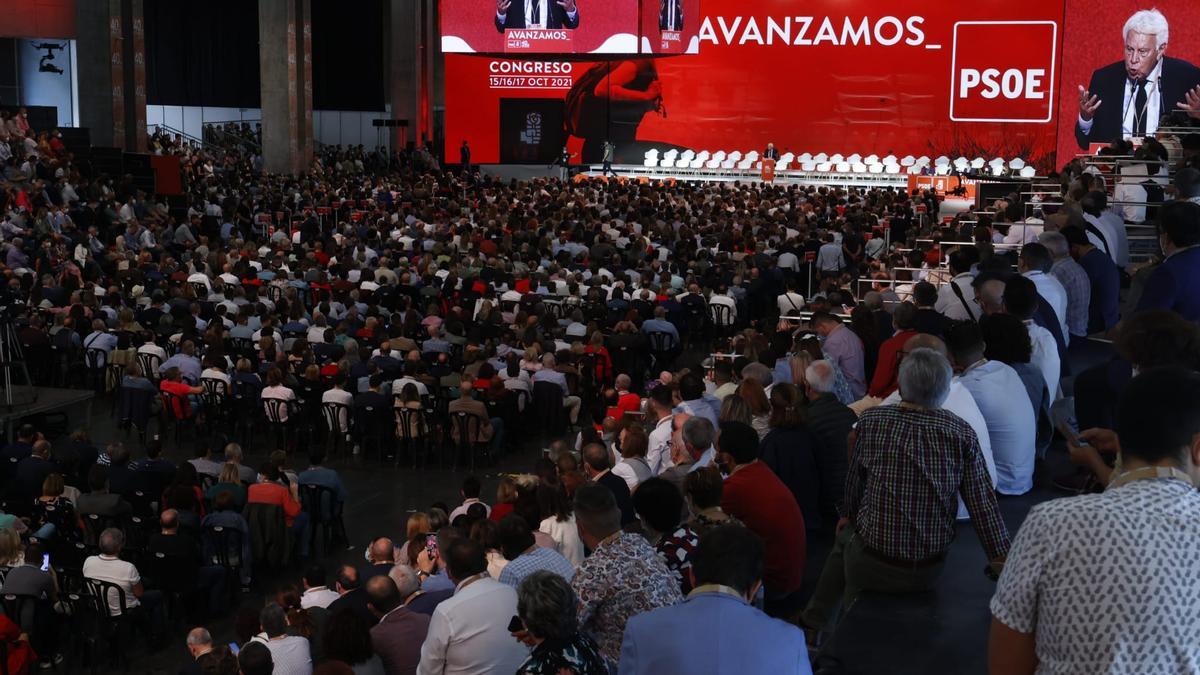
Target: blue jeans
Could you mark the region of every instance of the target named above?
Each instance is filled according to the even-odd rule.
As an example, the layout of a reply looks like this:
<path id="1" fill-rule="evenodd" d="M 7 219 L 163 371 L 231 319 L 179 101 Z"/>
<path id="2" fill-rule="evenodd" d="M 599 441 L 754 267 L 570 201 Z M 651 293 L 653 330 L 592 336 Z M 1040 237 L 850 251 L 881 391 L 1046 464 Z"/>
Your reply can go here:
<path id="1" fill-rule="evenodd" d="M 57 531 L 55 525 L 51 523 L 47 523 L 32 534 L 32 537 L 44 542 L 53 540 Z"/>

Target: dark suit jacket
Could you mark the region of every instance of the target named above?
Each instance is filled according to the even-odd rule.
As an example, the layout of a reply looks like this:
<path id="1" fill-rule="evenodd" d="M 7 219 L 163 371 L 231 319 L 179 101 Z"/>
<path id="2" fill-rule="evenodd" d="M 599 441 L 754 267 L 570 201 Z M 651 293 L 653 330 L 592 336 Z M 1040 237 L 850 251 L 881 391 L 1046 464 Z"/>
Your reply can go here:
<path id="1" fill-rule="evenodd" d="M 546 29 L 562 28 L 573 29 L 577 28 L 581 17 L 577 6 L 575 19 L 572 21 L 568 16 L 564 8 L 558 4 L 557 0 L 537 0 L 541 2 L 547 2 L 549 9 Z M 523 0 L 513 0 L 502 23 L 498 15 L 493 18 L 498 31 L 503 33 L 507 29 L 521 29 L 526 27 Z"/>
<path id="2" fill-rule="evenodd" d="M 622 526 L 628 525 L 637 519 L 628 485 L 624 479 L 608 471 L 597 480 L 597 484 L 607 487 L 614 495 L 616 503 L 621 511 L 621 520 Z"/>
<path id="3" fill-rule="evenodd" d="M 1090 143 L 1108 143 L 1121 136 L 1122 120 L 1125 112 L 1123 104 L 1125 83 L 1127 79 L 1124 62 L 1119 61 L 1094 71 L 1088 89 L 1091 94 L 1099 96 L 1102 102 L 1094 115 L 1092 127 L 1088 135 L 1083 134 L 1076 119 L 1075 134 L 1078 146 L 1086 150 Z M 1176 103 L 1184 101 L 1185 93 L 1200 83 L 1200 68 L 1180 59 L 1163 56 L 1160 116 L 1176 110 Z"/>
<path id="4" fill-rule="evenodd" d="M 410 611 L 407 607 L 400 607 L 387 615 L 370 629 L 372 648 L 379 655 L 386 673 L 408 675 L 416 672 L 420 659 L 421 647 L 427 635 L 430 619 L 428 615 Z"/>
<path id="5" fill-rule="evenodd" d="M 683 22 L 683 0 L 662 0 L 661 5 L 659 26 L 660 30 L 681 31 Z M 672 23 L 669 10 L 673 4 L 675 6 L 674 10 L 675 14 Z"/>
<path id="6" fill-rule="evenodd" d="M 347 592 L 331 603 L 327 608 L 330 617 L 344 609 L 349 609 L 358 614 L 370 625 L 378 620 L 368 607 L 368 597 L 366 591 L 360 587 Z"/>

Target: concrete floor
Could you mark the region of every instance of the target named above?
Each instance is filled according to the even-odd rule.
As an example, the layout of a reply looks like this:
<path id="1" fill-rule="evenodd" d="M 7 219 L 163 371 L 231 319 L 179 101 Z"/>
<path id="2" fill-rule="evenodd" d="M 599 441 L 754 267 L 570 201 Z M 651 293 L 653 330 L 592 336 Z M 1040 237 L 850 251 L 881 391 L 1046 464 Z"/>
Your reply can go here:
<path id="1" fill-rule="evenodd" d="M 970 523 L 959 523 L 957 539 L 951 547 L 940 587 L 928 596 L 865 596 L 845 617 L 828 648 L 831 658 L 821 660 L 817 673 L 954 673 L 986 673 L 988 603 L 996 585 L 982 574 L 987 559 Z M 457 505 L 459 484 L 467 472 L 436 468 L 416 470 L 351 457 L 330 459 L 326 464 L 339 471 L 351 494 L 344 517 L 352 547 L 327 554 L 322 560 L 331 571 L 342 561 L 362 561 L 363 546 L 377 536 L 403 537 L 405 522 L 411 511 L 426 510 L 435 502 Z M 1014 535 L 1032 505 L 1065 495 L 1051 485 L 1052 478 L 1071 469 L 1060 441 L 1038 463 L 1034 490 L 1020 497 L 1001 497 L 1000 505 L 1008 528 Z M 183 640 L 188 626 L 174 625 L 167 647 L 148 655 L 140 639 L 135 643 L 130 672 L 152 674 L 176 672 L 189 658 Z M 501 473 L 529 472 L 541 449 L 532 445 L 502 459 L 497 466 L 477 471 L 484 484 L 484 498 L 491 503 Z M 275 578 L 256 578 L 251 592 L 242 594 L 239 602 L 260 607 L 265 594 L 283 583 L 298 583 L 300 570 L 296 566 Z M 123 435 L 114 428 L 106 400 L 94 405 L 91 429 L 94 440 L 101 443 Z M 829 537 L 810 540 L 805 589 L 811 591 L 829 549 Z M 230 612 L 220 620 L 207 624 L 219 644 L 234 640 Z M 181 445 L 168 441 L 165 455 L 178 463 L 192 456 L 192 438 Z M 1102 348 L 1072 363 L 1077 369 L 1105 356 Z M 245 463 L 256 468 L 266 458 L 262 450 L 252 450 Z M 85 672 L 81 663 L 60 666 L 56 672 Z M 305 457 L 296 455 L 291 468 L 303 470 Z M 81 422 L 82 409 L 72 414 L 72 425 Z"/>

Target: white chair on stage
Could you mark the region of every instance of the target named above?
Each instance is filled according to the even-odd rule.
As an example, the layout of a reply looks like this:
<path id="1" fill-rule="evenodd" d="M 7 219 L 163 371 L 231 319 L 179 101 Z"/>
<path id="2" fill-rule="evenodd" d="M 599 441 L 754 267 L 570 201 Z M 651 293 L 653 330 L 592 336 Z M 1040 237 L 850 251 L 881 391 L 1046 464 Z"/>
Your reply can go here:
<path id="1" fill-rule="evenodd" d="M 846 161 L 852 164 L 861 163 L 866 164 L 871 162 L 865 161 L 861 155 L 857 153 L 853 153 L 846 158 Z"/>
<path id="2" fill-rule="evenodd" d="M 804 172 L 813 172 L 817 170 L 817 163 L 810 159 L 808 160 L 799 162 L 799 169 Z"/>
<path id="3" fill-rule="evenodd" d="M 736 151 L 731 152 L 727 155 L 727 159 L 731 159 L 736 162 L 740 161 L 744 155 L 740 151 Z"/>
<path id="4" fill-rule="evenodd" d="M 644 152 L 644 167 L 657 167 L 659 160 L 659 151 L 656 149 L 652 149 Z"/>
<path id="5" fill-rule="evenodd" d="M 889 155 L 885 157 L 880 161 L 886 166 L 896 164 L 899 162 L 895 155 L 889 154 Z"/>
<path id="6" fill-rule="evenodd" d="M 964 172 L 968 169 L 970 164 L 968 159 L 960 156 L 953 161 L 953 165 L 954 169 L 960 173 Z"/>
<path id="7" fill-rule="evenodd" d="M 928 165 L 918 165 L 914 164 L 914 165 L 907 167 L 907 174 L 912 175 L 920 175 L 924 169 Z"/>
<path id="8" fill-rule="evenodd" d="M 659 164 L 660 168 L 673 168 L 679 153 L 675 148 L 667 151 L 663 154 Z"/>
<path id="9" fill-rule="evenodd" d="M 881 163 L 878 154 L 870 154 L 862 160 L 865 164 L 870 165 L 874 163 Z"/>
<path id="10" fill-rule="evenodd" d="M 722 161 L 715 158 L 711 158 L 704 163 L 704 168 L 708 170 L 716 170 L 720 168 Z"/>
<path id="11" fill-rule="evenodd" d="M 691 163 L 695 156 L 695 152 L 689 149 L 681 153 L 676 160 L 675 165 L 676 168 L 689 168 Z"/>
<path id="12" fill-rule="evenodd" d="M 1030 165 L 1026 165 L 1019 170 L 1019 175 L 1023 178 L 1032 178 L 1036 176 L 1036 168 Z"/>
<path id="13" fill-rule="evenodd" d="M 851 167 L 850 163 L 843 161 L 836 163 L 835 168 L 836 173 L 846 174 L 851 172 Z"/>
<path id="14" fill-rule="evenodd" d="M 788 170 L 790 165 L 793 163 L 795 157 L 793 152 L 783 153 L 776 164 L 775 172 L 780 172 Z"/>
<path id="15" fill-rule="evenodd" d="M 913 166 L 916 162 L 916 158 L 911 155 L 907 155 L 899 161 L 899 166 L 907 168 Z"/>
<path id="16" fill-rule="evenodd" d="M 732 170 L 740 160 L 740 153 L 729 153 L 721 163 L 721 169 L 726 170 Z M 738 154 L 738 158 L 734 158 L 734 154 Z"/>
<path id="17" fill-rule="evenodd" d="M 899 169 L 898 165 L 885 165 L 879 162 L 875 162 L 867 165 L 868 173 L 873 174 L 881 174 L 885 172 L 885 169 L 891 166 L 895 166 Z"/>
<path id="18" fill-rule="evenodd" d="M 710 153 L 707 151 L 702 151 L 695 156 L 691 161 L 689 168 L 693 170 L 697 170 L 702 169 L 709 160 Z"/>
<path id="19" fill-rule="evenodd" d="M 842 163 L 846 161 L 842 154 L 838 153 L 833 155 L 829 157 L 828 161 L 834 164 Z"/>
<path id="20" fill-rule="evenodd" d="M 864 163 L 860 161 L 858 162 L 849 162 L 851 172 L 856 173 L 867 173 L 869 167 Z"/>
<path id="21" fill-rule="evenodd" d="M 949 158 L 945 156 L 939 156 L 934 162 L 934 171 L 936 175 L 948 175 L 950 172 L 951 162 Z"/>
<path id="22" fill-rule="evenodd" d="M 1026 164 L 1023 159 L 1018 158 L 1014 158 L 1008 163 L 1008 167 L 1015 172 L 1018 172 L 1026 166 Z"/>
<path id="23" fill-rule="evenodd" d="M 827 162 L 821 162 L 816 165 L 816 170 L 819 172 L 826 173 L 831 171 L 833 167 L 832 163 L 825 161 Z"/>
<path id="24" fill-rule="evenodd" d="M 971 169 L 978 171 L 984 168 L 986 162 L 984 158 L 981 157 L 977 157 L 971 160 L 970 165 Z"/>
<path id="25" fill-rule="evenodd" d="M 755 164 L 755 160 L 748 156 L 744 156 L 741 160 L 736 167 L 739 171 L 749 171 L 753 168 Z"/>
<path id="26" fill-rule="evenodd" d="M 989 171 L 995 176 L 999 176 L 1003 174 L 1005 167 L 1005 160 L 1002 158 L 993 158 L 988 164 Z"/>
<path id="27" fill-rule="evenodd" d="M 900 164 L 890 164 L 884 166 L 885 173 L 889 175 L 898 175 L 901 173 L 902 167 Z"/>
<path id="28" fill-rule="evenodd" d="M 725 150 L 719 150 L 712 154 L 712 159 L 714 159 L 718 162 L 722 162 L 726 160 L 727 154 Z"/>
<path id="29" fill-rule="evenodd" d="M 816 155 L 811 159 L 818 164 L 830 162 L 830 159 L 826 153 L 823 152 Z"/>

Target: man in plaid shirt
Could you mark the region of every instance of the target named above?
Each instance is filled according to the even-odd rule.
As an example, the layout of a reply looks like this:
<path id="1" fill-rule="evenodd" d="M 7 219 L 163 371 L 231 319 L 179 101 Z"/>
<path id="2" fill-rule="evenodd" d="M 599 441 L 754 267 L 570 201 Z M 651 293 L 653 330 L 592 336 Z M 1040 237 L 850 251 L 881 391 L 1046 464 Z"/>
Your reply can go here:
<path id="1" fill-rule="evenodd" d="M 931 349 L 918 349 L 907 355 L 900 368 L 899 381 L 902 404 L 876 407 L 863 413 L 857 426 L 857 437 L 847 476 L 844 512 L 833 550 L 827 560 L 815 592 L 801 618 L 809 629 L 825 629 L 840 596 L 844 612 L 864 590 L 894 593 L 923 591 L 933 587 L 940 575 L 948 549 L 954 537 L 958 494 L 962 496 L 994 571 L 1000 569 L 1010 544 L 976 435 L 965 421 L 940 407 L 948 392 L 953 372 L 945 356 Z"/>

